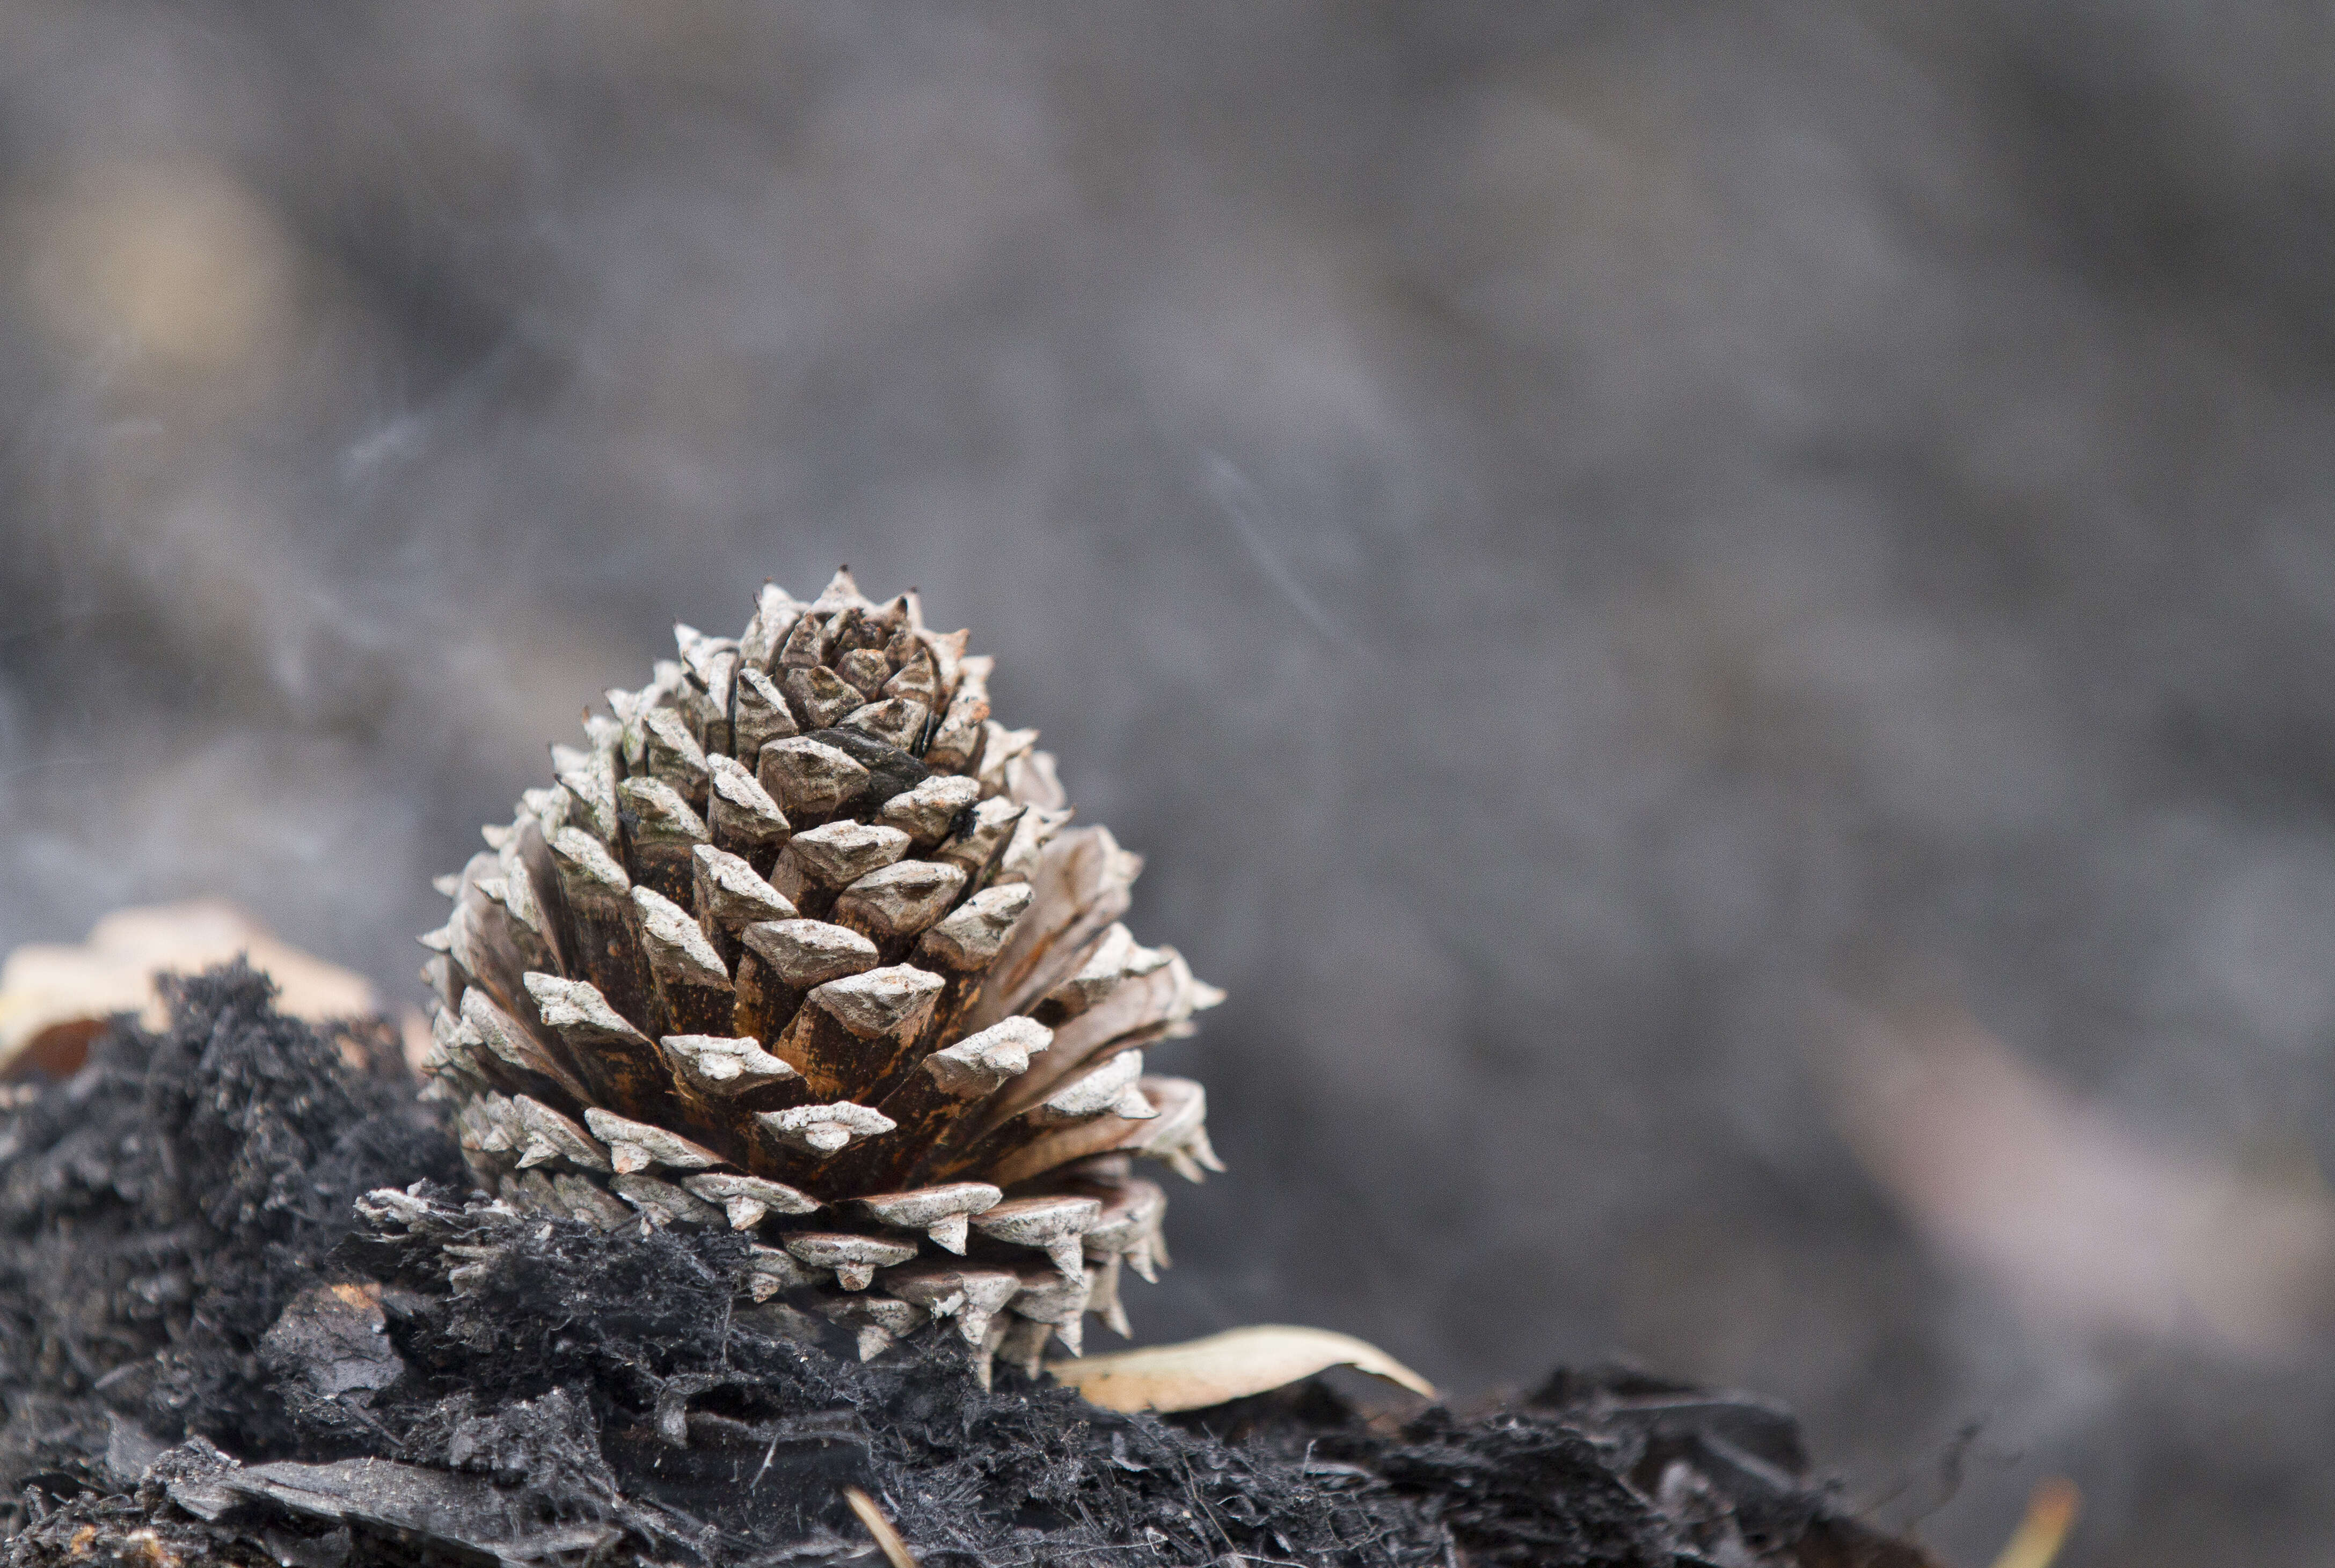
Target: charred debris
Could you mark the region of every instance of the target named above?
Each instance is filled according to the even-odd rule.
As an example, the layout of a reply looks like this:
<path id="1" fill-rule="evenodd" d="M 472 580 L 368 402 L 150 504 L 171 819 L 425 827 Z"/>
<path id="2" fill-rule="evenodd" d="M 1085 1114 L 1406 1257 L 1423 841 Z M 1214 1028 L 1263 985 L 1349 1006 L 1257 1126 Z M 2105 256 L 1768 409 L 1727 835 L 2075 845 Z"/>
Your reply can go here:
<path id="1" fill-rule="evenodd" d="M 63 1081 L 14 1087 L 0 1118 L 0 1521 L 6 1563 L 162 1564 L 827 1564 L 885 1560 L 844 1495 L 864 1490 L 925 1564 L 1608 1564 L 1920 1568 L 1923 1557 L 1836 1513 L 1783 1410 L 1622 1372 L 1559 1373 L 1529 1398 L 1462 1409 L 1335 1375 L 1176 1419 L 1109 1412 L 1008 1368 L 984 1390 L 967 1349 L 945 1336 L 862 1364 L 848 1329 L 749 1289 L 751 1243 L 718 1227 L 601 1227 L 490 1203 L 472 1190 L 453 1138 L 420 1102 L 387 1030 L 317 1031 L 274 1011 L 266 979 L 238 965 L 173 984 L 173 1022 L 159 1034 L 117 1023 Z"/>

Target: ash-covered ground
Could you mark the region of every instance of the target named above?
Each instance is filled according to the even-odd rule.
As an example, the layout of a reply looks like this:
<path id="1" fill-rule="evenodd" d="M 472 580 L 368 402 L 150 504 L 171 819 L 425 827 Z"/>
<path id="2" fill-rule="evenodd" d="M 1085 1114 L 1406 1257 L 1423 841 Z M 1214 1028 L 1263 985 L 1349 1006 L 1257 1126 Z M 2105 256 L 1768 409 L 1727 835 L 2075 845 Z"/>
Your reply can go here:
<path id="1" fill-rule="evenodd" d="M 809 594 L 842 561 L 997 653 L 1001 717 L 1042 728 L 1080 809 L 1150 858 L 1130 922 L 1232 994 L 1168 1070 L 1205 1079 L 1231 1178 L 1176 1200 L 1176 1273 L 1129 1304 L 1146 1338 L 1290 1320 L 1358 1332 L 1453 1389 L 1515 1385 L 1610 1351 L 1789 1399 L 1865 1505 L 1973 1564 L 1991 1559 L 2041 1475 L 2071 1474 L 2087 1497 L 2071 1565 L 2319 1564 L 2335 1531 L 2335 1208 L 2320 1175 L 2335 1158 L 2335 119 L 2329 12 L 2281 0 L 1556 0 L 1545 4 L 583 4 L 567 0 L 12 0 L 0 21 L 0 942 L 75 938 L 116 905 L 215 892 L 408 998 L 433 875 L 460 865 L 602 688 L 641 683 L 673 619 L 734 632 L 765 576 Z M 1942 1505 L 1933 1458 L 1975 1421 L 1961 1489 Z"/>
<path id="2" fill-rule="evenodd" d="M 866 1562 L 878 1550 L 850 1514 L 847 1486 L 871 1495 L 924 1563 L 1024 1568 L 1042 1563 L 1575 1564 L 1583 1568 L 1923 1568 L 1923 1559 L 1841 1515 L 1782 1409 L 1625 1371 L 1558 1372 L 1528 1398 L 1456 1410 L 1410 1397 L 1343 1398 L 1325 1380 L 1171 1422 L 1106 1411 L 1010 1369 L 985 1389 L 957 1337 L 943 1331 L 862 1365 L 845 1333 L 779 1300 L 751 1299 L 745 1240 L 726 1232 L 596 1228 L 518 1214 L 469 1192 L 451 1141 L 419 1102 L 387 1030 L 319 1032 L 274 1011 L 266 980 L 234 965 L 172 986 L 170 1026 L 159 1035 L 119 1025 L 68 1080 L 14 1092 L 0 1130 L 0 1548 L 9 1564 L 268 1563 L 314 1568 L 456 1563 L 734 1565 Z"/>

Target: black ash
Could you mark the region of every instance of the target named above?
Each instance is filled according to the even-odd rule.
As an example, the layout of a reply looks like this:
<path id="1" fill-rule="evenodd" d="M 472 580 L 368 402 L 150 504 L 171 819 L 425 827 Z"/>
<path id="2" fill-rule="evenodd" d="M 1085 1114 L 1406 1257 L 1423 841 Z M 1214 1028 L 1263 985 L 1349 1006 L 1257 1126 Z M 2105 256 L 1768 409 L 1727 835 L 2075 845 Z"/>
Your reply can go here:
<path id="1" fill-rule="evenodd" d="M 1469 1411 L 1395 1405 L 1332 1377 L 1177 1421 L 1111 1413 L 1004 1369 L 984 1391 L 961 1349 L 935 1335 L 863 1365 L 844 1330 L 744 1291 L 746 1244 L 730 1234 L 673 1229 L 613 1233 L 488 1205 L 469 1190 L 452 1141 L 419 1104 L 386 1031 L 318 1032 L 273 1011 L 267 982 L 238 965 L 178 984 L 170 1030 L 111 1029 L 72 1079 L 18 1095 L 0 1123 L 0 1470 L 8 1563 L 261 1563 L 317 1568 L 458 1563 L 768 1564 L 876 1561 L 841 1493 L 867 1491 L 927 1564 L 1470 1563 L 1916 1565 L 1920 1558 L 1837 1517 L 1810 1484 L 1796 1427 L 1773 1408 L 1621 1373 L 1560 1375 L 1529 1399 Z"/>

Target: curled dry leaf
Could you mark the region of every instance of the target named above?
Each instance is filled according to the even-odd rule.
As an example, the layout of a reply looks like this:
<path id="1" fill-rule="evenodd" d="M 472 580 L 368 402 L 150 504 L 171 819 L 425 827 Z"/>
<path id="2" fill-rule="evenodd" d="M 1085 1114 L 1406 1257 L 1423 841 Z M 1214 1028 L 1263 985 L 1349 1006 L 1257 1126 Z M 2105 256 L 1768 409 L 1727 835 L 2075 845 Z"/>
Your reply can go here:
<path id="1" fill-rule="evenodd" d="M 1425 1398 L 1435 1398 L 1435 1389 L 1420 1376 L 1367 1341 L 1331 1331 L 1287 1325 L 1258 1325 L 1226 1331 L 1194 1341 L 1048 1365 L 1054 1376 L 1092 1403 L 1114 1410 L 1177 1412 L 1201 1408 L 1275 1389 L 1336 1366 L 1349 1366 L 1395 1383 Z"/>

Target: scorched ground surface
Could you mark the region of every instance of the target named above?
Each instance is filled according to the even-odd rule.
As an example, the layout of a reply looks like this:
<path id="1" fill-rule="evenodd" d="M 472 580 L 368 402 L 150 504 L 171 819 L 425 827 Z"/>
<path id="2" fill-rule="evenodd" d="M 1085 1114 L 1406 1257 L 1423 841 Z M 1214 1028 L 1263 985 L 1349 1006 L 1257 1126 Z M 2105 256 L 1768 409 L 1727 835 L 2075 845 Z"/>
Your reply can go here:
<path id="1" fill-rule="evenodd" d="M 926 1563 L 1277 1563 L 1918 1564 L 1921 1557 L 1838 1516 L 1815 1486 L 1790 1418 L 1768 1406 L 1623 1373 L 1559 1374 L 1532 1398 L 1466 1410 L 1346 1399 L 1327 1380 L 1177 1421 L 1111 1413 L 1004 1370 L 986 1393 L 942 1336 L 863 1366 L 839 1330 L 741 1291 L 744 1242 L 712 1231 L 605 1232 L 486 1205 L 468 1190 L 452 1142 L 420 1104 L 386 1032 L 320 1033 L 272 1010 L 266 981 L 237 966 L 177 984 L 171 1028 L 156 1035 L 118 1024 L 68 1080 L 17 1089 L 0 1126 L 0 1462 L 9 1563 L 275 1563 L 307 1568 L 454 1563 L 819 1563 L 874 1556 L 840 1496 L 848 1484 L 873 1494 Z"/>

